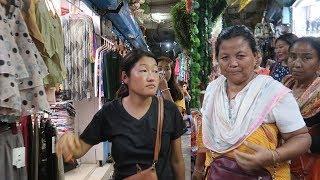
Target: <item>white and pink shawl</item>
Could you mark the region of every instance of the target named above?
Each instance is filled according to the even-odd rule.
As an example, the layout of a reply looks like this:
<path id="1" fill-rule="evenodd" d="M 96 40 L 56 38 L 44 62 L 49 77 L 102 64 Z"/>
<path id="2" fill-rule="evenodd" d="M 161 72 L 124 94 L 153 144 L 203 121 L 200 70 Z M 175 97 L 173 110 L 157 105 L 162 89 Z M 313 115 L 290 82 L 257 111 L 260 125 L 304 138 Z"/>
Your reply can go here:
<path id="1" fill-rule="evenodd" d="M 236 108 L 236 119 L 230 120 L 229 116 L 229 102 L 226 90 L 226 79 L 223 75 L 208 85 L 204 99 L 202 110 L 203 119 L 202 126 L 203 142 L 206 148 L 214 152 L 221 153 L 225 153 L 235 149 L 243 143 L 245 139 L 261 126 L 261 124 L 265 122 L 267 116 L 278 103 L 280 99 L 290 92 L 290 90 L 270 77 L 263 75 L 259 75 L 250 82 L 247 85 L 244 89 L 239 92 L 237 96 L 241 93 L 240 104 L 234 108 Z"/>

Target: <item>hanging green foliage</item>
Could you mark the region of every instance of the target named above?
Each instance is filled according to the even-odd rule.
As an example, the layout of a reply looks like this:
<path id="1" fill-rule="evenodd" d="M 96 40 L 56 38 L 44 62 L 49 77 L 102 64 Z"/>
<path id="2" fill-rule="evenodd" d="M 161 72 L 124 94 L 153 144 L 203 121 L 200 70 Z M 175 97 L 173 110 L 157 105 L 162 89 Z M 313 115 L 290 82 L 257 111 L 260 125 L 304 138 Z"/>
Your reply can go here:
<path id="1" fill-rule="evenodd" d="M 190 67 L 190 84 L 192 100 L 190 105 L 194 108 L 200 108 L 200 102 L 201 90 L 204 90 L 208 82 L 208 77 L 211 72 L 212 62 L 211 51 L 212 53 L 210 42 L 212 28 L 214 24 L 218 18 L 220 16 L 227 6 L 226 0 L 193 0 L 193 11 L 189 14 L 186 13 L 186 8 L 184 0 L 180 1 L 171 10 L 174 28 L 177 36 L 178 41 L 182 47 L 187 50 L 191 58 Z"/>
<path id="2" fill-rule="evenodd" d="M 181 1 L 182 2 L 178 2 L 175 6 L 173 6 L 171 10 L 171 14 L 173 22 L 173 25 L 175 32 L 177 40 L 181 47 L 185 49 L 190 49 L 191 45 L 190 40 L 190 30 L 191 16 L 186 11 L 186 7 L 185 2 Z"/>

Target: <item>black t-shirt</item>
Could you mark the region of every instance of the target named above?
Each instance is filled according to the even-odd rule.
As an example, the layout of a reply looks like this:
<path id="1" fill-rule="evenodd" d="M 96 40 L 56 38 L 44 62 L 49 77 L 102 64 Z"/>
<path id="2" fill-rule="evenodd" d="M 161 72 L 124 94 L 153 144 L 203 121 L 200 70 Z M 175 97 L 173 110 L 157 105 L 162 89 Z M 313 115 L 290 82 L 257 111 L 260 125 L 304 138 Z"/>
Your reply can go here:
<path id="1" fill-rule="evenodd" d="M 317 114 L 309 118 L 306 118 L 304 119 L 307 127 L 311 127 L 318 128 L 314 131 L 320 132 L 319 126 L 320 112 L 317 113 Z M 320 135 L 317 133 L 316 135 L 312 135 L 312 143 L 310 149 L 312 153 L 315 153 L 320 154 Z"/>
<path id="2" fill-rule="evenodd" d="M 152 164 L 157 125 L 157 112 L 158 105 L 157 98 L 153 97 L 151 105 L 147 113 L 139 120 L 136 119 L 129 114 L 124 108 L 120 99 L 115 100 L 107 103 L 96 113 L 92 121 L 81 135 L 80 138 L 85 142 L 89 144 L 94 145 L 107 140 L 112 142 L 112 153 L 115 163 L 115 179 L 122 179 L 136 173 L 137 171 L 136 163 L 143 169 L 149 168 Z M 158 178 L 168 180 L 175 179 L 173 173 L 170 161 L 171 153 L 171 141 L 176 139 L 186 132 L 186 126 L 178 109 L 174 103 L 164 100 L 164 118 L 161 149 L 156 167 Z"/>

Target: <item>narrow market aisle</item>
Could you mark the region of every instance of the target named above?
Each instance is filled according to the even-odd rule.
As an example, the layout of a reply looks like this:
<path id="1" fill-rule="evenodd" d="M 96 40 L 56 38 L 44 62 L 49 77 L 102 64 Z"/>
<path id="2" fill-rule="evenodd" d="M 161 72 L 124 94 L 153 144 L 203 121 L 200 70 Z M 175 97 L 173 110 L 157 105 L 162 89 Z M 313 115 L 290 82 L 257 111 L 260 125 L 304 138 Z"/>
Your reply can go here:
<path id="1" fill-rule="evenodd" d="M 184 134 L 181 138 L 182 140 L 182 151 L 185 163 L 185 171 L 186 177 L 185 175 L 186 179 L 185 177 L 186 180 L 191 180 L 191 135 Z"/>

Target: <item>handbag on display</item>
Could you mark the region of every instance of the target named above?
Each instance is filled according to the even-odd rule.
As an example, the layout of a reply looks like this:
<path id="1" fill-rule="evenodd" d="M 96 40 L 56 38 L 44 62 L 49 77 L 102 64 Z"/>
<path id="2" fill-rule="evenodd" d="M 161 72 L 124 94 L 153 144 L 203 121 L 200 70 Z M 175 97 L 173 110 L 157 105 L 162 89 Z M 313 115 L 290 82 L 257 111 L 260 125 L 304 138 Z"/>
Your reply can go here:
<path id="1" fill-rule="evenodd" d="M 144 170 L 143 171 L 137 163 L 137 173 L 124 179 L 125 180 L 158 180 L 157 174 L 156 171 L 156 164 L 158 160 L 159 154 L 161 147 L 162 132 L 164 113 L 164 104 L 163 99 L 162 97 L 158 97 L 158 114 L 157 125 L 156 138 L 154 150 L 154 156 L 152 166 Z"/>

